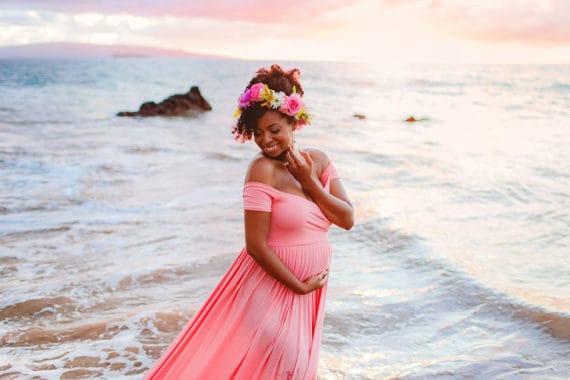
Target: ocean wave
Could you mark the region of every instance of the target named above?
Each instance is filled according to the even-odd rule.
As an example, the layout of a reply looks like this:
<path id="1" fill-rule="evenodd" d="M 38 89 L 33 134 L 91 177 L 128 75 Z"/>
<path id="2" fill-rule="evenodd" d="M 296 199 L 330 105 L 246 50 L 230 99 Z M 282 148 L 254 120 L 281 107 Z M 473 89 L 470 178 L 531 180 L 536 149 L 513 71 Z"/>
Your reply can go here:
<path id="1" fill-rule="evenodd" d="M 0 339 L 0 345 L 5 346 L 30 346 L 53 343 L 63 343 L 76 341 L 110 339 L 124 330 L 129 329 L 133 329 L 143 334 L 145 329 L 149 329 L 156 333 L 171 333 L 179 331 L 182 326 L 188 321 L 189 317 L 188 312 L 166 312 L 146 313 L 146 312 L 137 316 L 133 316 L 127 319 L 117 319 L 98 321 L 90 321 L 76 322 L 74 326 L 58 329 L 45 326 L 37 326 L 10 331 L 5 333 Z"/>
<path id="2" fill-rule="evenodd" d="M 557 92 L 561 92 L 568 93 L 566 92 L 570 91 L 570 83 L 558 82 L 554 82 L 550 86 L 543 88 L 546 90 L 553 90 Z"/>
<path id="3" fill-rule="evenodd" d="M 431 283 L 434 287 L 425 293 L 430 296 L 439 298 L 440 307 L 449 307 L 452 303 L 463 310 L 474 310 L 477 314 L 489 316 L 496 314 L 498 318 L 526 321 L 535 325 L 555 338 L 565 341 L 570 341 L 570 314 L 546 309 L 539 305 L 534 305 L 505 293 L 499 289 L 491 288 L 478 279 L 470 275 L 462 269 L 460 265 L 433 254 L 429 247 L 429 241 L 418 235 L 393 228 L 387 219 L 378 218 L 366 222 L 356 227 L 350 237 L 360 245 L 364 243 L 373 254 L 382 255 L 384 263 L 398 266 Z M 400 310 L 394 314 L 399 318 L 409 317 L 412 309 L 416 309 L 412 304 L 400 305 L 396 307 L 407 307 L 407 311 Z M 388 312 L 389 306 L 383 304 L 382 312 Z M 412 290 L 417 294 L 418 289 Z M 391 291 L 391 295 L 396 294 Z"/>
<path id="4" fill-rule="evenodd" d="M 237 157 L 233 156 L 227 153 L 221 152 L 208 152 L 205 154 L 206 158 L 211 159 L 225 161 L 241 161 L 244 159 Z"/>
<path id="5" fill-rule="evenodd" d="M 352 149 L 351 154 L 359 161 L 378 164 L 387 167 L 396 167 L 402 165 L 403 161 L 402 158 L 397 158 L 393 156 L 379 153 L 375 153 L 360 149 Z"/>
<path id="6" fill-rule="evenodd" d="M 133 154 L 144 154 L 155 153 L 165 150 L 154 146 L 140 146 L 136 145 L 138 146 L 132 146 L 125 149 L 125 152 Z"/>
<path id="7" fill-rule="evenodd" d="M 15 356 L 10 356 L 0 368 L 0 378 L 17 378 L 31 376 L 45 376 L 49 378 L 73 378 L 89 376 L 111 378 L 119 374 L 123 377 L 136 376 L 146 371 L 190 318 L 194 311 L 178 311 L 151 312 L 143 311 L 117 318 L 88 320 L 77 322 L 70 326 L 59 328 L 44 326 L 37 326 L 11 330 L 0 336 L 0 346 L 13 352 L 39 346 L 52 347 L 51 350 L 40 351 L 23 363 Z M 84 342 L 90 342 L 87 346 Z"/>
<path id="8" fill-rule="evenodd" d="M 10 114 L 17 112 L 15 111 L 17 110 L 9 107 L 1 106 L 0 107 L 0 115 L 4 116 Z"/>
<path id="9" fill-rule="evenodd" d="M 523 319 L 538 324 L 547 332 L 552 336 L 558 339 L 570 342 L 570 314 L 566 313 L 560 313 L 546 310 L 546 309 L 532 305 L 516 302 L 512 302 L 506 305 L 507 308 L 511 307 L 513 311 L 513 317 Z"/>
<path id="10" fill-rule="evenodd" d="M 419 248 L 423 240 L 420 236 L 391 226 L 390 220 L 381 218 L 369 220 L 362 224 L 358 225 L 350 236 L 350 238 L 366 244 L 381 250 L 377 253 L 394 253 L 397 251 L 407 250 L 414 251 Z"/>
<path id="11" fill-rule="evenodd" d="M 70 298 L 63 296 L 58 296 L 60 297 L 32 299 L 7 306 L 1 309 L 0 310 L 0 320 L 28 318 L 37 318 L 47 314 L 64 313 L 68 313 L 76 309 L 73 302 Z"/>
<path id="12" fill-rule="evenodd" d="M 40 118 L 34 119 L 34 117 L 43 116 L 33 112 L 28 112 L 31 110 L 26 110 L 22 113 L 25 115 L 20 116 L 16 119 L 9 120 L 10 125 L 18 127 L 36 127 L 41 129 L 45 129 L 53 127 L 74 126 L 81 122 L 86 122 L 92 119 L 86 119 L 79 121 L 77 117 L 73 117 L 68 115 L 61 115 L 56 118 Z M 19 110 L 15 110 L 14 113 L 21 111 Z M 28 119 L 26 117 L 33 117 Z"/>
<path id="13" fill-rule="evenodd" d="M 19 240 L 23 239 L 27 239 L 41 235 L 55 234 L 68 231 L 72 228 L 67 225 L 63 225 L 65 226 L 51 227 L 29 230 L 14 232 L 7 233 L 3 235 L 0 235 L 0 243 L 5 244 Z"/>
<path id="14" fill-rule="evenodd" d="M 426 79 L 422 78 L 423 79 L 419 79 L 411 79 L 409 83 L 414 86 L 422 87 L 435 88 L 447 87 L 454 88 L 461 88 L 465 86 L 465 83 L 461 82 L 442 81 Z"/>
<path id="15" fill-rule="evenodd" d="M 47 212 L 52 211 L 59 210 L 66 206 L 77 206 L 83 204 L 83 201 L 79 200 L 70 199 L 62 202 L 61 200 L 53 200 L 49 202 L 28 206 L 22 207 L 8 207 L 0 206 L 0 215 L 5 214 L 16 214 L 32 212 Z"/>

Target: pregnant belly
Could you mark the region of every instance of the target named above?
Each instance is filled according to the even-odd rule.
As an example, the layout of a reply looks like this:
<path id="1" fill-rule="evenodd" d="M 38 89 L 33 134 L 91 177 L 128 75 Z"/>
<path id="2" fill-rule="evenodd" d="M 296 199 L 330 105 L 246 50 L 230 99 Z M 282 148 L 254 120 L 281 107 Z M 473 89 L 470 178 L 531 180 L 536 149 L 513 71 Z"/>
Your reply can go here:
<path id="1" fill-rule="evenodd" d="M 294 273 L 297 278 L 304 280 L 319 273 L 325 269 L 329 268 L 331 261 L 331 247 L 327 240 L 322 242 L 292 246 L 273 246 L 271 247 L 288 268 Z"/>

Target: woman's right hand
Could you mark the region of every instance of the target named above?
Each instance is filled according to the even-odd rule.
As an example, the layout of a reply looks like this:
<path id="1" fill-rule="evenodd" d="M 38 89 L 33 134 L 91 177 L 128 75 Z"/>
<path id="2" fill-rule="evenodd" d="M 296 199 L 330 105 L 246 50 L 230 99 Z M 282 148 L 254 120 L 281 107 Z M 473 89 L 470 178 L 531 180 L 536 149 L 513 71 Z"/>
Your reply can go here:
<path id="1" fill-rule="evenodd" d="M 307 294 L 312 292 L 321 288 L 325 285 L 328 280 L 328 271 L 326 268 L 325 270 L 316 275 L 311 277 L 307 279 L 303 282 L 304 285 L 302 294 Z"/>
<path id="2" fill-rule="evenodd" d="M 309 185 L 319 182 L 315 170 L 312 158 L 309 153 L 295 148 L 291 145 L 285 153 L 286 167 L 292 175 L 301 185 L 304 188 Z"/>

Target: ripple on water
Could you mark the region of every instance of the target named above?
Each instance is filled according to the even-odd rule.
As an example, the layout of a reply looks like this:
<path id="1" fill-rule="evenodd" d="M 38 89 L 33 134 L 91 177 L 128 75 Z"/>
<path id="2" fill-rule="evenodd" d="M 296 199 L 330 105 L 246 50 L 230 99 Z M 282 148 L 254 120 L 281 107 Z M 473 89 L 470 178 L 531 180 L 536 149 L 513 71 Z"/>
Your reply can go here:
<path id="1" fill-rule="evenodd" d="M 13 349 L 42 346 L 49 349 L 38 352 L 31 360 L 21 361 L 15 356 L 11 357 L 9 362 L 0 366 L 0 377 L 5 378 L 33 375 L 51 378 L 74 378 L 86 376 L 107 377 L 139 375 L 145 372 L 187 322 L 193 312 L 184 311 L 182 312 L 143 312 L 120 318 L 116 318 L 103 321 L 89 321 L 77 322 L 70 326 L 58 329 L 46 327 L 32 327 L 9 332 L 0 338 L 1 347 Z"/>

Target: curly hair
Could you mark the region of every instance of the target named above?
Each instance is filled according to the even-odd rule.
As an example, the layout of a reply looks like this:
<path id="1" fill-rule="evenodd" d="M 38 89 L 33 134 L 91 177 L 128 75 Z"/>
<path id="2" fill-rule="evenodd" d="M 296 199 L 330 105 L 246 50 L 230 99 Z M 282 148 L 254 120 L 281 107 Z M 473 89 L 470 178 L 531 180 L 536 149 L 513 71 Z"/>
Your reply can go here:
<path id="1" fill-rule="evenodd" d="M 283 92 L 287 95 L 291 95 L 294 91 L 302 96 L 304 93 L 299 79 L 301 74 L 300 70 L 296 68 L 286 71 L 280 65 L 274 64 L 269 68 L 260 68 L 246 87 L 246 90 L 256 83 L 264 83 L 271 89 L 279 92 Z M 256 103 L 243 110 L 232 132 L 236 136 L 236 140 L 244 141 L 251 139 L 254 131 L 257 127 L 257 122 L 269 109 Z M 291 124 L 296 124 L 297 120 L 292 116 L 282 114 Z"/>

